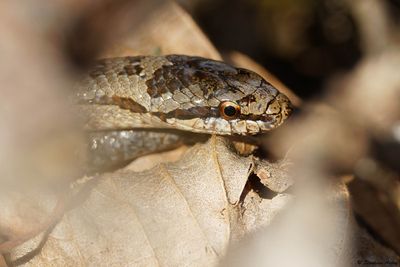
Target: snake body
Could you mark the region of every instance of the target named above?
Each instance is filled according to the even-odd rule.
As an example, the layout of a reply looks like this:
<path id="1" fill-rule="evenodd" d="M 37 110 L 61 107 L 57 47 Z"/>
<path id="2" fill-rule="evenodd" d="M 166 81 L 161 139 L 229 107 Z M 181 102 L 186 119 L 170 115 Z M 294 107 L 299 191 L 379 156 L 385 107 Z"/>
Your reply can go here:
<path id="1" fill-rule="evenodd" d="M 85 128 L 89 131 L 90 149 L 94 164 L 100 166 L 131 159 L 146 153 L 172 147 L 186 137 L 189 132 L 225 135 L 255 135 L 275 128 L 283 123 L 289 116 L 292 110 L 290 102 L 287 97 L 257 74 L 248 70 L 234 67 L 222 62 L 204 58 L 179 55 L 169 55 L 165 56 L 143 56 L 112 58 L 98 61 L 83 79 L 74 89 L 79 110 L 85 119 Z"/>

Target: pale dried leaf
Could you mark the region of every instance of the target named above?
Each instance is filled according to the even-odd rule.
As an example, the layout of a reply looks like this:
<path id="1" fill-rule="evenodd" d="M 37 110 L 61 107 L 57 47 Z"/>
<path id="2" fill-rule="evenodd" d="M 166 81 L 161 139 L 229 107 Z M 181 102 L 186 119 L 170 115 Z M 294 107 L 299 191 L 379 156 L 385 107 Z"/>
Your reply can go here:
<path id="1" fill-rule="evenodd" d="M 293 176 L 288 175 L 288 167 L 290 166 L 290 162 L 287 160 L 283 160 L 276 163 L 269 163 L 265 161 L 259 161 L 255 170 L 255 172 L 260 179 L 261 183 L 268 188 L 274 192 L 282 193 L 287 190 L 294 184 Z"/>
<path id="2" fill-rule="evenodd" d="M 180 54 L 201 56 L 214 59 L 222 59 L 218 52 L 191 17 L 178 5 L 171 1 L 166 1 L 165 4 L 161 5 L 155 10 L 149 14 L 146 20 L 142 21 L 139 27 L 133 29 L 134 31 L 129 34 L 126 38 L 116 41 L 114 46 L 104 53 L 105 57 L 141 55 L 168 54 Z"/>
<path id="3" fill-rule="evenodd" d="M 352 220 L 349 203 L 349 196 L 347 190 L 340 186 L 333 186 L 324 197 L 311 195 L 294 199 L 285 206 L 285 211 L 281 213 L 266 227 L 259 229 L 254 235 L 249 235 L 231 248 L 221 266 L 247 266 L 250 262 L 250 266 L 343 266 L 348 255 L 346 249 L 351 236 Z M 270 213 L 274 208 L 270 206 L 265 210 L 266 214 Z M 275 201 L 275 205 L 282 205 L 282 201 Z M 278 199 L 284 197 L 277 195 Z"/>
<path id="4" fill-rule="evenodd" d="M 263 209 L 266 214 L 272 208 L 274 215 L 284 206 L 285 202 L 273 201 L 279 203 L 273 208 L 262 200 L 248 198 L 244 207 L 237 205 L 253 166 L 252 157 L 241 157 L 231 150 L 224 139 L 220 137 L 212 137 L 207 143 L 197 145 L 187 151 L 181 160 L 171 163 L 162 163 L 150 170 L 139 172 L 132 171 L 127 168 L 116 172 L 94 177 L 85 184 L 88 194 L 81 204 L 67 213 L 63 219 L 48 237 L 41 252 L 26 265 L 31 266 L 53 265 L 87 266 L 133 265 L 138 266 L 211 266 L 216 264 L 225 251 L 229 243 L 233 231 L 239 231 L 238 224 L 244 229 L 253 229 L 258 225 L 267 224 L 259 211 Z M 19 248 L 12 256 L 15 260 L 28 251 L 36 247 L 38 240 L 32 240 Z M 246 212 L 247 206 L 252 206 L 255 216 L 250 208 Z M 237 216 L 244 211 L 244 217 Z"/>

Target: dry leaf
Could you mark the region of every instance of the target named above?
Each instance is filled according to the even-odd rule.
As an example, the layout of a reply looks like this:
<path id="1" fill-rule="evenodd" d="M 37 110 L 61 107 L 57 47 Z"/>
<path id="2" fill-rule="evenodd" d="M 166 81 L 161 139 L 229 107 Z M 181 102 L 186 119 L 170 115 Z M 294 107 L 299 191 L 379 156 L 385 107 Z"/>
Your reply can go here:
<path id="1" fill-rule="evenodd" d="M 165 1 L 165 4 L 161 5 L 155 10 L 148 14 L 147 18 L 140 23 L 139 27 L 135 27 L 131 33 L 126 37 L 114 42 L 117 43 L 108 50 L 104 52 L 104 57 L 122 56 L 164 54 L 180 54 L 201 56 L 218 60 L 222 58 L 218 52 L 187 12 L 186 12 L 178 5 L 171 1 Z"/>
<path id="2" fill-rule="evenodd" d="M 267 226 L 247 236 L 231 247 L 221 265 L 230 267 L 241 266 L 302 266 L 306 267 L 313 266 L 357 266 L 370 262 L 381 263 L 398 262 L 399 259 L 394 252 L 377 243 L 366 231 L 358 227 L 353 218 L 350 207 L 349 193 L 343 185 L 337 184 L 321 195 L 298 196 L 289 202 L 285 199 L 271 202 L 269 206 L 266 206 L 264 218 L 276 209 L 276 205 L 284 205 L 284 210 L 279 212 Z M 283 194 L 274 198 L 283 198 Z M 260 209 L 263 205 L 259 205 L 256 209 Z"/>
<path id="3" fill-rule="evenodd" d="M 162 163 L 150 170 L 135 172 L 128 168 L 89 179 L 82 187 L 87 194 L 80 204 L 68 212 L 47 238 L 41 252 L 25 266 L 47 266 L 51 264 L 58 266 L 109 266 L 113 265 L 158 266 L 211 266 L 216 264 L 224 253 L 233 235 L 239 237 L 244 233 L 268 223 L 276 213 L 285 206 L 288 195 L 280 195 L 271 200 L 263 200 L 253 193 L 246 197 L 245 206 L 239 205 L 239 200 L 254 166 L 253 157 L 240 157 L 231 150 L 226 140 L 220 137 L 212 137 L 207 143 L 194 146 L 179 161 L 171 163 Z M 13 260 L 17 260 L 38 245 L 39 237 L 19 247 L 12 255 Z"/>

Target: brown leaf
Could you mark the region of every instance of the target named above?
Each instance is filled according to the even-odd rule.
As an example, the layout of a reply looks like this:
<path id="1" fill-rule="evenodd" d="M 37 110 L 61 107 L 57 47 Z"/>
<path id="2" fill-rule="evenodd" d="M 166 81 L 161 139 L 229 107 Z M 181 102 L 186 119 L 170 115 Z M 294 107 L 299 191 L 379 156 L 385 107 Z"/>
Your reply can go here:
<path id="1" fill-rule="evenodd" d="M 248 210 L 243 219 L 238 215 L 244 208 L 237 205 L 253 166 L 252 157 L 241 157 L 231 150 L 224 139 L 220 137 L 212 137 L 207 143 L 197 145 L 187 151 L 179 162 L 162 163 L 151 169 L 140 172 L 133 171 L 128 168 L 89 179 L 83 186 L 88 193 L 84 201 L 65 215 L 63 219 L 48 237 L 40 253 L 29 262 L 29 266 L 58 265 L 83 266 L 88 264 L 99 265 L 174 266 L 208 266 L 215 265 L 226 250 L 232 235 L 238 235 L 239 228 L 234 225 L 241 225 L 245 229 L 253 229 L 255 222 L 248 219 L 252 212 Z M 23 257 L 24 253 L 35 248 L 40 238 L 29 242 L 18 248 L 13 254 L 13 260 Z M 265 201 L 256 200 L 251 206 L 265 205 Z M 275 214 L 283 205 L 278 208 L 271 208 Z M 264 210 L 269 213 L 270 206 Z M 250 204 L 250 199 L 245 202 Z"/>
<path id="2" fill-rule="evenodd" d="M 121 39 L 116 41 L 114 46 L 104 52 L 103 56 L 107 57 L 141 55 L 168 54 L 178 54 L 195 55 L 215 59 L 221 59 L 221 57 L 216 49 L 193 20 L 188 13 L 183 10 L 180 6 L 170 1 L 166 1 L 165 4 L 161 5 L 147 16 L 138 27 L 133 28 L 127 37 Z"/>

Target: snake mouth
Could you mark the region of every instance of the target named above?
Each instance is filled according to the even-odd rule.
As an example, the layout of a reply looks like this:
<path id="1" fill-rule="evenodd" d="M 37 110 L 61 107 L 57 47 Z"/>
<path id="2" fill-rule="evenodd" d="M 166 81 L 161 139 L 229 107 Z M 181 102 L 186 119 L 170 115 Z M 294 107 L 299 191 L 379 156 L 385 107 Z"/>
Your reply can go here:
<path id="1" fill-rule="evenodd" d="M 267 132 L 276 128 L 285 122 L 289 118 L 293 111 L 293 107 L 290 101 L 287 96 L 279 92 L 268 104 L 266 109 L 264 113 L 260 115 L 251 115 L 247 117 L 246 122 L 246 133 L 242 128 L 242 131 L 237 134 L 246 135 L 253 135 Z"/>
<path id="2" fill-rule="evenodd" d="M 168 123 L 182 130 L 204 133 L 208 133 L 222 135 L 254 135 L 264 133 L 274 129 L 281 125 L 291 114 L 293 110 L 293 107 L 289 99 L 283 93 L 278 93 L 275 98 L 270 101 L 264 113 L 259 115 L 240 115 L 237 119 L 229 120 L 216 116 L 212 116 L 203 118 L 180 118 L 176 116 L 167 119 Z"/>

